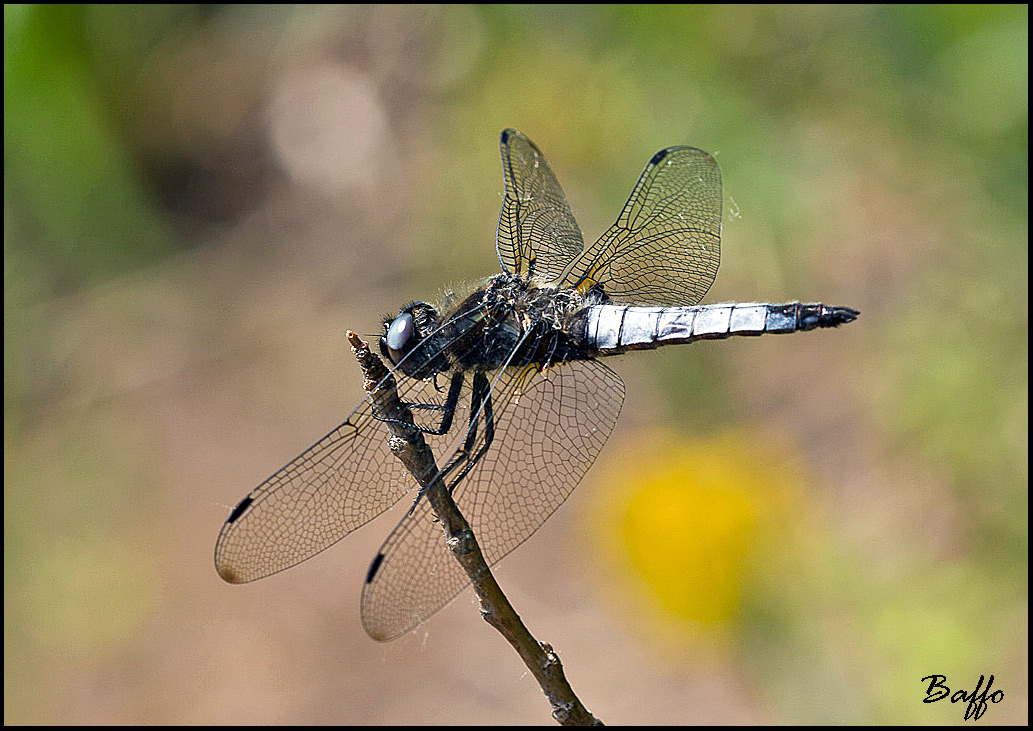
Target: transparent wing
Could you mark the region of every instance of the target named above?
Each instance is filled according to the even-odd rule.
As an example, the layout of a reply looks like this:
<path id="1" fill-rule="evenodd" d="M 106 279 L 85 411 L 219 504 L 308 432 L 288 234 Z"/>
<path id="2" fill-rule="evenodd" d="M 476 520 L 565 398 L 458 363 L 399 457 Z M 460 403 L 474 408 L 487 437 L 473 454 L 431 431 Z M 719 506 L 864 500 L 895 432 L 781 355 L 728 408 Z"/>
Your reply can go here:
<path id="1" fill-rule="evenodd" d="M 595 283 L 601 284 L 614 303 L 646 305 L 693 305 L 700 301 L 714 281 L 720 261 L 720 238 L 722 198 L 720 169 L 716 161 L 705 151 L 689 147 L 671 147 L 657 153 L 646 166 L 615 224 L 573 264 L 564 279 L 564 285 L 586 290 Z"/>
<path id="2" fill-rule="evenodd" d="M 370 403 L 364 400 L 345 422 L 251 491 L 234 509 L 218 535 L 215 556 L 216 567 L 222 578 L 233 583 L 249 582 L 289 568 L 322 551 L 387 509 L 417 484 L 389 449 L 389 431 L 373 417 Z M 418 403 L 441 404 L 444 400 L 439 383 L 402 378 L 398 388 L 403 399 Z M 431 423 L 433 413 L 423 409 L 419 421 Z"/>
<path id="3" fill-rule="evenodd" d="M 504 199 L 498 225 L 496 246 L 501 266 L 506 271 L 526 279 L 536 275 L 551 281 L 559 278 L 570 263 L 584 248 L 583 237 L 558 182 L 542 154 L 530 139 L 515 130 L 508 129 L 502 132 L 500 143 L 505 187 Z"/>
<path id="4" fill-rule="evenodd" d="M 374 416 L 368 394 L 345 422 L 251 491 L 231 512 L 218 537 L 215 554 L 216 569 L 224 579 L 233 583 L 246 583 L 292 567 L 322 551 L 389 508 L 417 484 L 389 448 L 390 430 Z M 433 379 L 421 380 L 406 377 L 396 365 L 387 377 L 395 379 L 399 398 L 410 405 L 415 423 L 426 431 L 440 428 L 454 371 L 441 362 L 442 370 Z M 438 331 L 418 343 L 406 357 L 421 359 L 455 347 L 455 343 L 440 341 Z M 462 432 L 469 419 L 467 414 L 469 401 L 461 396 L 456 406 L 451 433 Z M 436 454 L 448 448 L 453 436 L 428 434 L 424 436 Z M 481 307 L 464 310 L 463 317 L 475 318 Z M 469 348 L 480 342 L 472 339 Z"/>
<path id="5" fill-rule="evenodd" d="M 285 570 L 323 551 L 360 526 L 383 513 L 417 484 L 389 448 L 390 430 L 374 417 L 369 395 L 341 425 L 259 485 L 235 506 L 219 533 L 215 553 L 216 569 L 225 581 L 243 584 Z M 433 379 L 419 380 L 408 378 L 395 366 L 388 377 L 396 379 L 398 396 L 411 405 L 415 423 L 426 431 L 440 427 L 454 371 L 446 367 Z M 424 434 L 435 454 L 452 454 L 455 433 L 462 433 L 468 421 L 469 398 L 459 397 L 451 431 L 442 435 Z M 454 349 L 455 344 L 427 336 L 407 357 L 421 358 L 429 350 Z M 462 316 L 475 319 L 481 307 L 464 310 Z M 473 338 L 467 347 L 477 347 L 482 342 Z"/>
<path id="6" fill-rule="evenodd" d="M 569 495 L 596 458 L 618 418 L 625 391 L 619 376 L 597 360 L 573 361 L 539 372 L 536 367 L 500 369 L 492 388 L 496 434 L 487 453 L 452 493 L 473 529 L 489 565 L 494 564 L 532 535 Z M 422 500 L 413 515 L 404 517 L 382 547 L 383 561 L 362 595 L 362 621 L 369 635 L 384 642 L 406 633 L 443 607 L 469 584 L 469 579 L 446 547 L 440 524 L 436 522 L 428 501 Z"/>

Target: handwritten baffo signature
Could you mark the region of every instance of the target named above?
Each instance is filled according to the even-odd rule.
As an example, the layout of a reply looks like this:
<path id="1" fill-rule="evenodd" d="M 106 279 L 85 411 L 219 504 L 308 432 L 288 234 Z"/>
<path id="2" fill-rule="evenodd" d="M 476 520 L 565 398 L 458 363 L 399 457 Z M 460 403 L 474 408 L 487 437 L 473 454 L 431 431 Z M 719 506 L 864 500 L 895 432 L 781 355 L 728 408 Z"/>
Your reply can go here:
<path id="1" fill-rule="evenodd" d="M 970 693 L 963 690 L 958 690 L 951 694 L 951 690 L 945 683 L 946 675 L 930 675 L 922 678 L 923 682 L 930 681 L 928 685 L 923 703 L 933 703 L 949 696 L 951 703 L 968 702 L 964 717 L 965 721 L 971 719 L 977 720 L 984 714 L 988 707 L 988 702 L 998 703 L 1003 700 L 1004 694 L 1002 690 L 990 692 L 995 678 L 991 673 L 985 689 L 980 693 L 985 677 L 981 675 L 975 687 Z"/>

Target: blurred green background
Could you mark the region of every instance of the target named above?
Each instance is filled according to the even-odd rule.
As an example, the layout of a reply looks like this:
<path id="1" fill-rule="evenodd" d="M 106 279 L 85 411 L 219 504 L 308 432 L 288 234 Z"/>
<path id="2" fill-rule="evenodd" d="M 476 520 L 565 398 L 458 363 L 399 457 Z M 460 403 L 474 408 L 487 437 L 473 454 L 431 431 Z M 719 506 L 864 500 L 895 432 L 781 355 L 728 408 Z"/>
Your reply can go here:
<path id="1" fill-rule="evenodd" d="M 230 587 L 215 575 L 210 552 L 227 511 L 254 485 L 338 423 L 362 395 L 343 331 L 377 332 L 380 315 L 497 269 L 493 238 L 502 187 L 496 142 L 502 128 L 519 128 L 546 153 L 590 242 L 613 221 L 647 159 L 662 147 L 687 143 L 716 153 L 726 182 L 722 270 L 706 301 L 820 301 L 859 308 L 861 319 L 835 332 L 706 343 L 618 359 L 629 392 L 617 430 L 583 485 L 538 535 L 500 565 L 499 579 L 533 632 L 556 646 L 581 700 L 606 723 L 961 723 L 965 704 L 923 704 L 923 675 L 944 674 L 951 689 L 972 689 L 983 674 L 1006 694 L 983 721 L 1028 722 L 1028 10 L 1026 6 L 766 7 L 564 7 L 5 6 L 4 342 L 5 723 L 550 723 L 546 701 L 507 646 L 481 621 L 469 592 L 414 633 L 386 646 L 367 639 L 357 619 L 362 575 L 398 510 L 298 568 L 250 586 Z"/>

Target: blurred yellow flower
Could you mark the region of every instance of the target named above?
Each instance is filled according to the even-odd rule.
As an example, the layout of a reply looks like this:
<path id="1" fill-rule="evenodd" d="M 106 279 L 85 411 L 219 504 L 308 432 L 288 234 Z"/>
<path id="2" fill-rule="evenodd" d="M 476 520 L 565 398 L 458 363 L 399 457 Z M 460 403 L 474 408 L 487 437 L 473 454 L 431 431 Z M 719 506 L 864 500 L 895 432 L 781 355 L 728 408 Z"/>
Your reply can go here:
<path id="1" fill-rule="evenodd" d="M 651 610 L 645 621 L 662 618 L 694 634 L 713 634 L 735 619 L 748 577 L 757 557 L 780 534 L 796 532 L 787 519 L 803 479 L 783 450 L 762 447 L 764 439 L 755 433 L 727 432 L 705 441 L 691 442 L 668 435 L 637 438 L 615 450 L 614 464 L 599 472 L 607 482 L 594 492 L 599 498 L 593 518 L 601 555 L 610 564 L 605 571 L 628 580 L 617 579 L 624 595 L 635 594 L 634 602 Z M 635 460 L 622 459 L 621 454 L 635 454 Z"/>

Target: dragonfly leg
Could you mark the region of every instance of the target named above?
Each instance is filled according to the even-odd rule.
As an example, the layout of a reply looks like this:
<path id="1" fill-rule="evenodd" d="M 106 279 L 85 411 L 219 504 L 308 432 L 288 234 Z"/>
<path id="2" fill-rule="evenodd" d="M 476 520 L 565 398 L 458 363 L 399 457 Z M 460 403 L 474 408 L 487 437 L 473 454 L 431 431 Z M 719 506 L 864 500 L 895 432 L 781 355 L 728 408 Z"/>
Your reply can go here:
<path id="1" fill-rule="evenodd" d="M 486 452 L 493 440 L 495 432 L 493 410 L 490 392 L 490 383 L 486 375 L 480 371 L 474 371 L 470 409 L 470 419 L 463 445 L 456 453 L 445 467 L 440 470 L 435 481 L 445 481 L 452 472 L 461 467 L 457 476 L 450 483 L 449 488 L 450 494 L 462 479 L 469 473 Z M 452 392 L 455 390 L 457 402 L 459 389 L 456 378 L 461 387 L 461 372 L 457 372 L 450 390 L 449 401 L 452 401 Z M 479 426 L 483 417 L 484 427 L 484 443 L 473 453 L 476 446 Z M 426 491 L 426 487 L 419 492 L 409 513 L 413 512 Z M 456 407 L 454 402 L 448 415 L 449 426 Z"/>
<path id="2" fill-rule="evenodd" d="M 450 464 L 443 471 L 443 478 L 462 463 L 462 469 L 449 486 L 452 492 L 462 479 L 468 474 L 484 455 L 492 444 L 495 432 L 493 410 L 489 381 L 483 372 L 476 371 L 474 375 L 470 425 L 463 446 L 457 453 Z M 483 416 L 484 442 L 474 453 L 477 441 L 479 423 Z"/>
<path id="3" fill-rule="evenodd" d="M 443 435 L 450 430 L 457 407 L 463 383 L 463 371 L 456 371 L 452 376 L 448 394 L 444 404 L 424 404 L 412 402 L 403 402 L 410 410 L 425 410 L 442 412 L 441 421 L 437 427 L 431 428 L 415 425 L 422 433 L 432 435 Z M 392 421 L 388 419 L 379 419 L 383 421 Z"/>
<path id="4" fill-rule="evenodd" d="M 411 409 L 439 410 L 443 412 L 441 422 L 436 429 L 421 428 L 422 433 L 434 435 L 443 435 L 450 430 L 458 403 L 463 383 L 463 372 L 457 370 L 452 376 L 448 393 L 444 405 L 411 403 L 406 405 Z"/>

